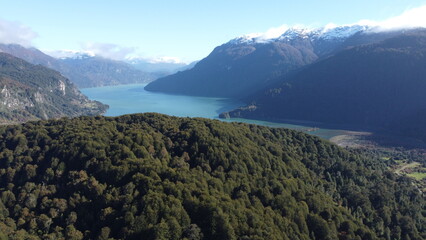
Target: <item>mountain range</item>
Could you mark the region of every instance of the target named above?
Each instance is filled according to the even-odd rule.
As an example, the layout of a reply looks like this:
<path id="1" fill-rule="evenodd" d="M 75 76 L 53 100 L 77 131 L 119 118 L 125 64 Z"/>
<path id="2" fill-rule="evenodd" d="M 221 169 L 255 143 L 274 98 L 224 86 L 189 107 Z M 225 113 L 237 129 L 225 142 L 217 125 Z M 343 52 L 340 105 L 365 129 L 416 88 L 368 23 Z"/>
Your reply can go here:
<path id="1" fill-rule="evenodd" d="M 250 105 L 221 115 L 224 117 L 241 117 L 261 119 L 273 119 L 277 120 L 294 119 L 326 123 L 358 126 L 362 128 L 372 128 L 392 131 L 401 134 L 419 137 L 426 140 L 426 132 L 422 126 L 426 121 L 426 104 L 424 100 L 426 93 L 425 69 L 426 61 L 426 31 L 417 31 L 399 35 L 377 43 L 358 46 L 338 52 L 334 55 L 307 66 L 298 72 L 285 78 L 281 78 L 278 82 L 257 93 L 246 98 Z"/>
<path id="2" fill-rule="evenodd" d="M 74 86 L 90 87 L 151 81 L 157 75 L 137 70 L 135 66 L 146 67 L 140 62 L 127 63 L 85 54 L 64 58 L 54 58 L 34 48 L 27 48 L 17 45 L 0 45 L 0 240 L 41 239 L 99 240 L 130 239 L 212 240 L 216 239 L 325 240 L 388 240 L 393 239 L 426 240 L 426 204 L 424 182 L 425 153 L 417 149 L 405 152 L 393 149 L 344 149 L 330 142 L 301 132 L 283 128 L 273 128 L 236 122 L 230 123 L 210 119 L 173 117 L 155 113 L 135 114 L 112 117 L 100 116 L 109 106 L 88 99 Z M 146 86 L 148 90 L 191 95 L 238 98 L 248 105 L 220 115 L 224 118 L 238 117 L 279 121 L 290 119 L 385 130 L 426 140 L 426 77 L 426 30 L 419 29 L 379 32 L 369 26 L 354 25 L 313 29 L 291 28 L 277 38 L 253 35 L 236 38 L 218 47 L 207 57 L 190 68 L 162 78 Z M 408 172 L 422 180 L 415 181 L 405 176 Z"/>
<path id="3" fill-rule="evenodd" d="M 308 65 L 348 47 L 380 41 L 399 34 L 404 31 L 382 32 L 376 32 L 369 26 L 354 25 L 329 28 L 312 29 L 290 28 L 278 38 L 266 39 L 261 36 L 254 36 L 250 35 L 237 38 L 215 48 L 210 55 L 202 60 L 192 69 L 161 78 L 148 84 L 145 89 L 151 91 L 200 96 L 241 98 L 252 94 L 279 79 L 298 70 L 302 67 Z"/>
<path id="4" fill-rule="evenodd" d="M 22 122 L 30 120 L 45 119 L 65 117 L 73 117 L 83 115 L 98 115 L 104 113 L 108 106 L 96 101 L 91 101 L 78 90 L 76 86 L 58 72 L 39 65 L 34 65 L 6 53 L 0 53 L 0 124 Z"/>
<path id="5" fill-rule="evenodd" d="M 425 69 L 425 30 L 420 28 L 388 31 L 381 31 L 369 26 L 354 25 L 316 29 L 291 28 L 277 38 L 267 39 L 261 35 L 250 35 L 234 39 L 214 49 L 212 53 L 200 62 L 192 69 L 161 78 L 147 85 L 145 90 L 180 94 L 216 97 L 228 97 L 243 100 L 247 105 L 233 111 L 221 114 L 222 118 L 237 117 L 275 121 L 308 121 L 348 128 L 381 130 L 426 140 L 426 132 L 422 126 L 426 121 L 426 107 L 422 97 L 426 95 Z"/>
<path id="6" fill-rule="evenodd" d="M 97 56 L 82 54 L 77 54 L 76 56 L 64 58 L 55 58 L 50 56 L 35 48 L 26 48 L 22 46 L 14 44 L 0 44 L 0 52 L 4 52 L 25 60 L 33 64 L 39 64 L 55 70 L 59 72 L 68 78 L 80 88 L 95 87 L 111 85 L 115 85 L 137 83 L 146 83 L 154 80 L 160 76 L 164 76 L 164 73 L 158 73 L 146 72 L 139 70 L 130 64 L 122 61 L 118 61 Z"/>

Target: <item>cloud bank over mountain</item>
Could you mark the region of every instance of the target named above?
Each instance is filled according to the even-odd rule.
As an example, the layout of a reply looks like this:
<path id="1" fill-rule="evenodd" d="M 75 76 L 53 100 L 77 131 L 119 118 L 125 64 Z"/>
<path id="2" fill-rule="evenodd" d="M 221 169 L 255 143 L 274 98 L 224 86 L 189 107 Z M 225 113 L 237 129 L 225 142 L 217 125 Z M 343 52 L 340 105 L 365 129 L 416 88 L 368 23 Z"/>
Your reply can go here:
<path id="1" fill-rule="evenodd" d="M 381 21 L 369 20 L 365 19 L 359 21 L 355 23 L 340 25 L 333 23 L 328 24 L 323 27 L 323 31 L 341 26 L 355 26 L 353 25 L 369 26 L 372 31 L 376 32 L 396 30 L 424 27 L 426 28 L 426 5 L 418 7 L 409 9 L 405 11 L 400 15 L 389 18 Z M 257 43 L 271 39 L 277 38 L 283 34 L 291 28 L 296 29 L 314 30 L 314 27 L 301 24 L 291 26 L 286 24 L 277 27 L 273 27 L 262 33 L 252 33 L 241 36 L 241 38 L 252 39 L 256 39 Z"/>
<path id="2" fill-rule="evenodd" d="M 400 15 L 387 19 L 383 21 L 379 21 L 363 20 L 358 23 L 363 23 L 368 25 L 377 26 L 377 30 L 379 31 L 398 30 L 402 29 L 411 28 L 426 27 L 426 5 L 420 7 L 414 8 L 407 10 Z"/>
<path id="3" fill-rule="evenodd" d="M 34 39 L 38 37 L 38 34 L 35 32 L 30 28 L 18 22 L 5 20 L 0 18 L 0 43 L 7 44 L 19 44 L 25 46 L 31 46 Z"/>

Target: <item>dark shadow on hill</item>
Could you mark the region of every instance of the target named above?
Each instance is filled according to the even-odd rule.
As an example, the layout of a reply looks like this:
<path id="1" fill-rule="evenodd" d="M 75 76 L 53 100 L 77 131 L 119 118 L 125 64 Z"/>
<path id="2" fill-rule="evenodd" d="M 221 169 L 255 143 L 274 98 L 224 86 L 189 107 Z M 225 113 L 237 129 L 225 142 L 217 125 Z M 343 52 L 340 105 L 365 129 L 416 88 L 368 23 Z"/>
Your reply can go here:
<path id="1" fill-rule="evenodd" d="M 359 148 L 402 148 L 406 150 L 419 149 L 426 149 L 426 144 L 425 142 L 415 138 L 392 134 L 384 132 L 349 132 L 346 134 L 335 136 L 329 140 L 333 142 L 342 147 Z"/>
<path id="2" fill-rule="evenodd" d="M 245 120 L 251 120 L 264 121 L 270 123 L 269 127 L 280 127 L 279 124 L 288 124 L 301 126 L 301 128 L 294 129 L 300 131 L 327 139 L 342 147 L 359 148 L 378 148 L 376 147 L 391 148 L 418 149 L 426 149 L 426 143 L 423 141 L 416 138 L 399 135 L 391 132 L 360 125 L 337 124 L 333 124 L 299 120 L 283 119 L 259 119 L 251 118 Z M 322 130 L 327 130 L 331 136 L 326 136 L 326 133 L 318 133 Z M 229 118 L 230 121 L 234 120 L 238 121 L 238 118 Z"/>
<path id="3" fill-rule="evenodd" d="M 365 136 L 366 141 L 372 141 L 376 143 L 380 146 L 387 147 L 402 147 L 408 149 L 412 149 L 417 148 L 426 149 L 426 143 L 423 141 L 415 138 L 397 135 L 393 135 L 382 133 L 374 133 L 374 134 L 367 136 Z"/>

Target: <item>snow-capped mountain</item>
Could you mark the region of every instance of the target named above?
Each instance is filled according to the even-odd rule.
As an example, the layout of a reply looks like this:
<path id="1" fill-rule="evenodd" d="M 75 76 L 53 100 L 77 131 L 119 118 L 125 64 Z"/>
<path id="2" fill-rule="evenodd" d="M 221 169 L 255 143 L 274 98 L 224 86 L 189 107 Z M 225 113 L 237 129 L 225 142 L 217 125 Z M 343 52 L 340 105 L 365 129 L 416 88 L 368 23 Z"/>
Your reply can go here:
<path id="1" fill-rule="evenodd" d="M 352 36 L 358 33 L 367 32 L 371 30 L 372 28 L 371 26 L 363 25 L 353 25 L 349 26 L 343 26 L 331 27 L 327 26 L 323 28 L 316 30 L 315 33 L 314 38 L 327 40 L 328 39 L 344 39 Z"/>
<path id="2" fill-rule="evenodd" d="M 275 40 L 292 40 L 298 38 L 307 39 L 311 39 L 312 41 L 321 40 L 343 40 L 356 34 L 367 31 L 371 28 L 369 26 L 355 25 L 349 26 L 342 26 L 330 27 L 328 26 L 320 28 L 313 29 L 305 28 L 290 28 L 278 38 Z"/>
<path id="3" fill-rule="evenodd" d="M 356 25 L 338 26 L 328 25 L 321 28 L 303 28 L 299 27 L 287 28 L 280 34 L 252 34 L 239 37 L 217 47 L 205 58 L 190 70 L 177 73 L 157 80 L 147 85 L 145 89 L 152 91 L 158 91 L 170 93 L 214 97 L 222 97 L 243 98 L 274 82 L 278 79 L 287 77 L 289 73 L 293 73 L 298 70 L 321 59 L 329 57 L 340 51 L 352 47 L 379 42 L 407 31 L 416 31 L 416 29 L 387 31 L 378 31 L 374 25 Z"/>
<path id="4" fill-rule="evenodd" d="M 348 38 L 358 33 L 368 32 L 374 28 L 373 26 L 365 25 L 348 25 L 338 26 L 330 24 L 324 27 L 318 28 L 314 28 L 292 27 L 285 30 L 280 36 L 273 38 L 269 38 L 263 34 L 257 33 L 244 35 L 231 40 L 229 43 L 234 44 L 252 44 L 261 43 L 265 44 L 273 42 L 288 41 L 299 39 L 308 39 L 312 41 L 323 40 L 329 41 L 338 40 L 343 40 Z"/>
<path id="5" fill-rule="evenodd" d="M 336 29 L 336 34 L 329 36 L 337 37 L 351 35 L 345 45 L 350 46 L 321 58 L 291 74 L 283 77 L 250 96 L 245 98 L 247 106 L 222 115 L 224 117 L 250 118 L 259 120 L 280 119 L 293 119 L 330 124 L 340 124 L 358 126 L 364 128 L 392 131 L 398 134 L 419 138 L 426 142 L 426 130 L 424 126 L 426 119 L 426 103 L 424 99 L 426 92 L 426 70 L 425 66 L 426 58 L 426 29 L 409 30 L 394 32 L 396 36 L 381 40 L 368 43 L 367 39 L 373 40 L 386 35 L 376 33 L 368 34 L 354 34 L 348 29 Z M 364 43 L 357 44 L 363 37 Z"/>

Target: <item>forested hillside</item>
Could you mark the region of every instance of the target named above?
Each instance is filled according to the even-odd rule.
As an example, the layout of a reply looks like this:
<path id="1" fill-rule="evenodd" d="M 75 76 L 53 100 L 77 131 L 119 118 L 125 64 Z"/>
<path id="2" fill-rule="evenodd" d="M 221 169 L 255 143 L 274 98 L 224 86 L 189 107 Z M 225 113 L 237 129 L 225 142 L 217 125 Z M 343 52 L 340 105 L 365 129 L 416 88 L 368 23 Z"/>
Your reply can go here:
<path id="1" fill-rule="evenodd" d="M 21 59 L 17 58 L 5 53 L 0 53 L 0 124 L 22 122 L 39 119 L 57 118 L 66 116 L 73 117 L 83 115 L 98 115 L 104 113 L 108 106 L 96 101 L 91 101 L 78 90 L 76 86 L 58 72 L 39 65 L 33 65 Z"/>
<path id="2" fill-rule="evenodd" d="M 286 129 L 277 129 L 238 123 L 225 123 L 213 120 L 169 117 L 157 114 L 138 114 L 114 118 L 89 117 L 32 122 L 21 125 L 0 127 L 0 239 L 234 239 L 422 239 L 426 238 L 425 199 L 407 178 L 397 176 L 387 171 L 385 165 L 367 157 L 351 153 L 316 137 Z"/>

